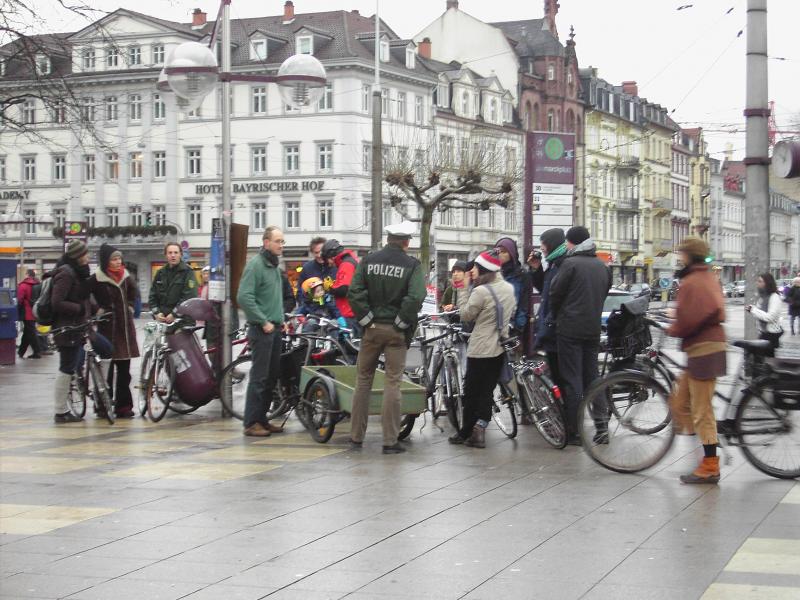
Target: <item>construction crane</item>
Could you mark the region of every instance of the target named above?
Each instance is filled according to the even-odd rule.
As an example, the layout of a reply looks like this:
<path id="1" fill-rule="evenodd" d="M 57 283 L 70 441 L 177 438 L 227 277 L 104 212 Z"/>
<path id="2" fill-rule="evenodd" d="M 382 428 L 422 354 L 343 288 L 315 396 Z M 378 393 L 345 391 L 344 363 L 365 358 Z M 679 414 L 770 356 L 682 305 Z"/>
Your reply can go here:
<path id="1" fill-rule="evenodd" d="M 778 130 L 775 118 L 775 102 L 770 100 L 769 105 L 768 130 L 768 139 L 770 147 L 774 147 L 776 140 L 776 134 L 795 136 L 793 135 L 800 135 L 800 131 Z"/>

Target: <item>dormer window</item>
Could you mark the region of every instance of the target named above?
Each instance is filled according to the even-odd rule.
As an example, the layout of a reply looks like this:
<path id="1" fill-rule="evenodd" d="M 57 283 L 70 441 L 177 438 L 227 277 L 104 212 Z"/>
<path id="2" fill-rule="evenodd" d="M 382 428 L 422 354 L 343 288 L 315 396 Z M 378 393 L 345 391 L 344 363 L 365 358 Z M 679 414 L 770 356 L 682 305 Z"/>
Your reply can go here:
<path id="1" fill-rule="evenodd" d="M 466 90 L 462 94 L 462 104 L 461 108 L 462 116 L 469 117 L 469 94 Z"/>
<path id="2" fill-rule="evenodd" d="M 0 77 L 5 77 L 6 73 L 6 61 L 4 60 L 0 60 Z"/>
<path id="3" fill-rule="evenodd" d="M 82 57 L 82 67 L 84 71 L 94 70 L 96 66 L 96 59 L 95 50 L 92 48 L 88 48 L 83 50 Z"/>
<path id="4" fill-rule="evenodd" d="M 297 51 L 298 54 L 313 54 L 313 36 L 298 36 L 296 41 Z"/>
<path id="5" fill-rule="evenodd" d="M 445 108 L 449 107 L 448 86 L 446 83 L 439 83 L 437 89 L 437 105 L 440 107 Z"/>
<path id="6" fill-rule="evenodd" d="M 250 59 L 263 61 L 267 59 L 268 50 L 267 49 L 267 43 L 266 39 L 255 39 L 251 41 L 251 46 Z"/>
<path id="7" fill-rule="evenodd" d="M 512 106 L 510 102 L 503 102 L 502 107 L 503 105 L 503 119 L 504 123 L 511 122 L 512 118 Z"/>
<path id="8" fill-rule="evenodd" d="M 389 42 L 385 40 L 380 40 L 380 62 L 389 62 L 390 58 L 389 49 Z"/>
<path id="9" fill-rule="evenodd" d="M 114 47 L 109 47 L 106 52 L 106 67 L 119 67 L 119 50 Z"/>
<path id="10" fill-rule="evenodd" d="M 498 119 L 497 100 L 493 98 L 490 103 L 490 112 L 489 119 L 491 123 L 497 123 Z"/>
<path id="11" fill-rule="evenodd" d="M 406 48 L 406 69 L 415 69 L 415 62 L 416 54 L 414 50 L 410 48 Z"/>
<path id="12" fill-rule="evenodd" d="M 36 70 L 38 75 L 49 75 L 51 72 L 51 62 L 49 57 L 45 55 L 39 54 L 36 58 Z"/>

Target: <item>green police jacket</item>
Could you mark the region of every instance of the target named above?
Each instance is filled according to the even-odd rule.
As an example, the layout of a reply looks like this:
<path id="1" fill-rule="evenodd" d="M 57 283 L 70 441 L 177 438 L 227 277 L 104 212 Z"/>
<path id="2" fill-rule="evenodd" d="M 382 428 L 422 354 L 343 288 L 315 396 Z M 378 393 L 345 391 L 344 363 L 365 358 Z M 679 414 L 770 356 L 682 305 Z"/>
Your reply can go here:
<path id="1" fill-rule="evenodd" d="M 348 300 L 357 320 L 364 328 L 373 323 L 389 323 L 394 325 L 397 329 L 406 333 L 407 341 L 416 329 L 418 314 L 426 294 L 425 282 L 420 262 L 406 253 L 401 247 L 389 243 L 382 249 L 367 256 L 359 263 L 348 292 Z"/>
<path id="2" fill-rule="evenodd" d="M 198 297 L 198 284 L 192 268 L 182 261 L 173 267 L 166 265 L 157 272 L 151 286 L 149 298 L 150 310 L 155 314 L 161 313 L 167 316 L 174 312 L 175 307 L 188 299 Z"/>

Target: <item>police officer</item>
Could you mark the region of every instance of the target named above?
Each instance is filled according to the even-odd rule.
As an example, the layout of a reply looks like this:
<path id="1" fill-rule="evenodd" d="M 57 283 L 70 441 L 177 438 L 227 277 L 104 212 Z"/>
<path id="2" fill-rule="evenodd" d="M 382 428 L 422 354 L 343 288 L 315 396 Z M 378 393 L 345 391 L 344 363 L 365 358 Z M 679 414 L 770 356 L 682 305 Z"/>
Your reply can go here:
<path id="1" fill-rule="evenodd" d="M 420 262 L 406 253 L 415 228 L 409 221 L 386 227 L 387 245 L 382 249 L 367 256 L 359 263 L 348 291 L 348 300 L 357 320 L 364 330 L 357 362 L 357 379 L 352 405 L 351 445 L 355 448 L 361 447 L 367 428 L 370 391 L 380 355 L 385 356 L 385 379 L 382 412 L 383 454 L 398 454 L 406 450 L 397 443 L 401 420 L 400 405 L 401 401 L 400 386 L 405 366 L 407 350 L 417 326 L 417 316 L 426 295 L 425 281 Z"/>
<path id="2" fill-rule="evenodd" d="M 182 255 L 181 246 L 175 242 L 166 243 L 164 250 L 167 264 L 156 272 L 150 291 L 149 300 L 150 309 L 158 321 L 172 323 L 175 319 L 174 311 L 176 307 L 186 300 L 198 296 L 198 285 L 192 268 L 182 261 Z"/>

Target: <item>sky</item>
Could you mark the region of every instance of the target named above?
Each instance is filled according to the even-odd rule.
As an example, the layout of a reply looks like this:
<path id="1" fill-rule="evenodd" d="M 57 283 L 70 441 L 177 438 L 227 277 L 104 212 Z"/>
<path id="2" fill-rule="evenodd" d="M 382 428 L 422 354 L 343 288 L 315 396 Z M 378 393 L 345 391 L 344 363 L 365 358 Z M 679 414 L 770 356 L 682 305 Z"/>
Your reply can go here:
<path id="1" fill-rule="evenodd" d="M 687 127 L 704 126 L 710 151 L 720 159 L 728 143 L 732 145 L 736 159 L 743 157 L 744 137 L 746 18 L 746 0 L 561 0 L 557 26 L 562 43 L 574 25 L 579 65 L 597 67 L 599 76 L 617 85 L 624 80 L 638 81 L 640 95 L 669 109 L 676 121 Z M 797 25 L 800 21 L 800 0 L 768 0 L 769 98 L 775 101 L 777 129 L 800 130 L 800 47 Z M 62 0 L 67 3 L 89 4 L 100 11 L 128 8 L 170 20 L 189 22 L 193 8 L 201 8 L 213 19 L 218 9 L 218 0 Z M 446 0 L 380 0 L 380 15 L 402 37 L 412 37 L 445 11 Z M 542 18 L 543 0 L 460 0 L 460 10 L 487 22 Z M 41 19 L 31 26 L 40 31 L 68 31 L 82 28 L 88 21 L 58 8 L 58 0 L 24 0 L 33 5 Z M 296 13 L 358 9 L 362 15 L 374 15 L 377 0 L 294 0 Z M 284 0 L 232 0 L 231 9 L 233 18 L 282 14 Z"/>

